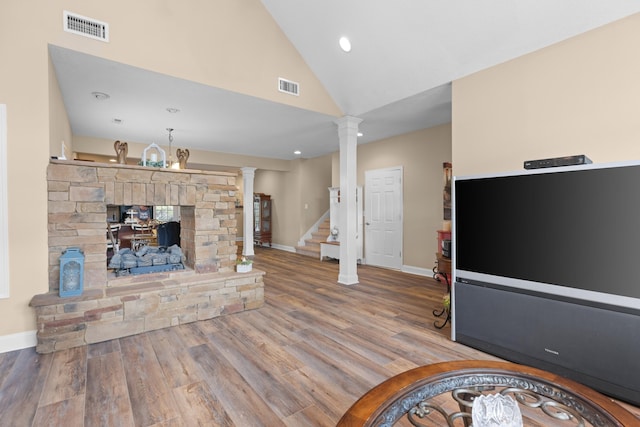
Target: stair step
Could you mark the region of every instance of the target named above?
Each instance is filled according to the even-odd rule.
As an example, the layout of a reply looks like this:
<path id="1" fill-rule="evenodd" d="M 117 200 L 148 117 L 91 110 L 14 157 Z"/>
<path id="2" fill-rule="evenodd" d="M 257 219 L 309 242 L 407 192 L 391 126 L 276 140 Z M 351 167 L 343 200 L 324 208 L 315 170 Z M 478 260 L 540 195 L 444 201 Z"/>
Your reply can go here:
<path id="1" fill-rule="evenodd" d="M 316 258 L 319 258 L 320 254 L 320 244 L 326 242 L 328 237 L 330 234 L 330 221 L 331 220 L 327 219 L 318 225 L 318 230 L 311 233 L 312 237 L 311 239 L 305 239 L 305 246 L 295 246 L 296 253 Z"/>
<path id="2" fill-rule="evenodd" d="M 307 256 L 315 258 L 319 258 L 320 254 L 320 248 L 319 246 L 316 248 L 308 246 L 296 246 L 295 249 L 296 249 L 296 253 Z"/>
<path id="3" fill-rule="evenodd" d="M 326 238 L 321 239 L 316 239 L 314 238 L 310 239 L 306 239 L 304 244 L 319 248 L 319 245 L 322 243 L 326 243 Z"/>

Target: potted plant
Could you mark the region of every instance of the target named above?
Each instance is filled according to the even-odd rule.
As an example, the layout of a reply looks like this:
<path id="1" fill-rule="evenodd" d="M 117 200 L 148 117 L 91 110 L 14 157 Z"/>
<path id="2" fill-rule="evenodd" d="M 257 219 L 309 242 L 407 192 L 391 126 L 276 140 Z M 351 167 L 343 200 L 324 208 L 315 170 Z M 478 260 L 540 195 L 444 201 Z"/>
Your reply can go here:
<path id="1" fill-rule="evenodd" d="M 450 293 L 448 292 L 443 295 L 443 307 L 446 311 L 448 314 L 450 311 L 451 304 L 450 297 Z"/>
<path id="2" fill-rule="evenodd" d="M 237 260 L 236 265 L 236 271 L 240 273 L 248 272 L 252 270 L 252 260 L 247 258 L 243 256 L 241 259 Z"/>

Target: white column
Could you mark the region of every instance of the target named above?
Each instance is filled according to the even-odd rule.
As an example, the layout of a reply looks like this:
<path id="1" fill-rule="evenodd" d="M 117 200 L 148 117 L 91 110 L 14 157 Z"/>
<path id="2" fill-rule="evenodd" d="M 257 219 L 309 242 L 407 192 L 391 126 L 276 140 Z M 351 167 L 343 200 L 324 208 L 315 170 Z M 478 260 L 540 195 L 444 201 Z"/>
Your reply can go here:
<path id="1" fill-rule="evenodd" d="M 246 257 L 253 257 L 254 255 L 254 222 L 253 202 L 254 184 L 255 172 L 256 168 L 248 167 L 241 168 L 243 176 L 243 188 L 244 192 L 243 197 L 243 246 L 242 255 Z"/>
<path id="2" fill-rule="evenodd" d="M 338 127 L 340 154 L 340 193 L 339 216 L 340 252 L 340 261 L 338 283 L 349 285 L 358 284 L 357 265 L 357 245 L 356 241 L 357 229 L 357 207 L 356 203 L 357 179 L 357 142 L 358 124 L 363 120 L 349 115 L 336 120 Z"/>

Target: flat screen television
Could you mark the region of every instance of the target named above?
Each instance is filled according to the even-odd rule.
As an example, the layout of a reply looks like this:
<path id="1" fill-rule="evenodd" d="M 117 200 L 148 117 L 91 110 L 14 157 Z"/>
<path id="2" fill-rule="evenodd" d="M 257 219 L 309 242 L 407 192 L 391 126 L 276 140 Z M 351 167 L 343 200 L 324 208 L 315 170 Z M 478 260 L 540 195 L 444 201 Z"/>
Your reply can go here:
<path id="1" fill-rule="evenodd" d="M 509 360 L 542 368 L 576 380 L 612 396 L 640 405 L 640 162 L 612 163 L 530 170 L 481 176 L 453 177 L 453 242 L 452 339 Z"/>
<path id="2" fill-rule="evenodd" d="M 621 163 L 542 169 L 490 176 L 454 178 L 454 247 L 455 276 L 611 304 L 640 310 L 640 163 Z"/>

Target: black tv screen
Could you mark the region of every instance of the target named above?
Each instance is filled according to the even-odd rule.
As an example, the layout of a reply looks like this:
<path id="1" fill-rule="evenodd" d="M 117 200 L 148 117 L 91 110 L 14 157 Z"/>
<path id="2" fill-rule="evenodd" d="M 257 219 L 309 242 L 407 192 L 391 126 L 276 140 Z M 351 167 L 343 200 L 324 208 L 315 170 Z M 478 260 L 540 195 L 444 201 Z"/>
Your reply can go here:
<path id="1" fill-rule="evenodd" d="M 636 308 L 640 308 L 640 163 L 626 163 L 542 169 L 502 175 L 454 178 L 454 262 L 456 279 L 488 282 Z"/>

